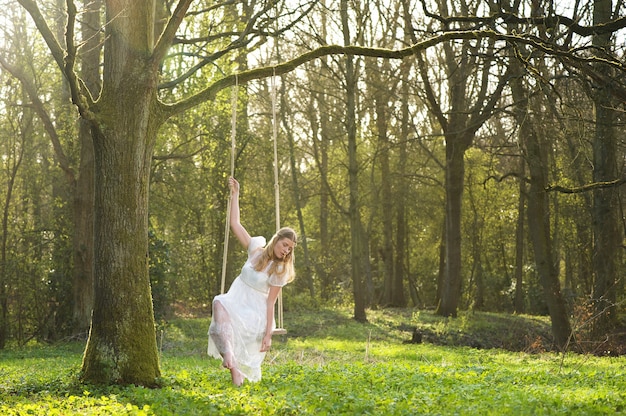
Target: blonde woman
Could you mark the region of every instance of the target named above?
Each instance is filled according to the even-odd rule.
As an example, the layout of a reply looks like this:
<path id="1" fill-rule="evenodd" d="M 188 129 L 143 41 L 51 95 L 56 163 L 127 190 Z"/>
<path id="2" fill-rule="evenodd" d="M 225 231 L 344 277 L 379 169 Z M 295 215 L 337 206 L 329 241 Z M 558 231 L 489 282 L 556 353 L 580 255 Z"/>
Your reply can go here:
<path id="1" fill-rule="evenodd" d="M 230 227 L 238 240 L 248 252 L 248 257 L 239 275 L 232 283 L 227 293 L 216 296 L 213 301 L 212 321 L 209 328 L 208 354 L 213 357 L 222 359 L 223 366 L 230 370 L 233 384 L 240 386 L 244 380 L 257 381 L 261 380 L 261 365 L 267 352 L 271 347 L 273 331 L 276 327 L 274 316 L 275 303 L 283 286 L 292 281 L 295 275 L 293 251 L 297 241 L 297 236 L 294 230 L 288 227 L 280 229 L 267 244 L 264 237 L 251 237 L 240 221 L 239 198 L 239 182 L 231 177 L 229 183 L 231 194 Z"/>

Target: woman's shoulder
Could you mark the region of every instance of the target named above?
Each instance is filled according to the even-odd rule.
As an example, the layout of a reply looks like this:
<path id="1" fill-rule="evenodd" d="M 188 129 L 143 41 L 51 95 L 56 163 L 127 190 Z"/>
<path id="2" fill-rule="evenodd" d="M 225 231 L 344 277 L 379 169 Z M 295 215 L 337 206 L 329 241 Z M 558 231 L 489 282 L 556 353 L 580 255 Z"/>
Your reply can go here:
<path id="1" fill-rule="evenodd" d="M 248 246 L 248 253 L 250 254 L 257 250 L 258 248 L 262 248 L 266 245 L 266 241 L 265 237 L 261 236 L 253 236 L 255 237 L 251 237 L 250 242 Z"/>

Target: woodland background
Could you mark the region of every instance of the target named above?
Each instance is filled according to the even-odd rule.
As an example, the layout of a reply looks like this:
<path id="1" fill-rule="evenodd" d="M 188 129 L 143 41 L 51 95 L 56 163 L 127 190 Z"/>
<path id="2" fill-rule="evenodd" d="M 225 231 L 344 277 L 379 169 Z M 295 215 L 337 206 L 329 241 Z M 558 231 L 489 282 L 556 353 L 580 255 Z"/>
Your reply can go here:
<path id="1" fill-rule="evenodd" d="M 237 88 L 235 174 L 242 185 L 242 221 L 251 234 L 271 236 L 275 228 L 273 129 L 277 128 L 281 224 L 294 227 L 302 238 L 296 250 L 297 278 L 284 292 L 284 312 L 321 305 L 353 305 L 356 320 L 366 321 L 368 308 L 403 307 L 429 308 L 444 316 L 456 316 L 458 310 L 551 315 L 556 348 L 587 348 L 585 342 L 605 340 L 619 325 L 619 313 L 624 311 L 624 137 L 624 32 L 626 9 L 622 2 L 510 2 L 447 0 L 411 2 L 405 0 L 280 2 L 262 1 L 213 2 L 193 1 L 159 68 L 158 99 L 169 103 L 197 93 L 226 76 L 266 67 L 265 76 L 243 81 Z M 0 347 L 87 336 L 93 303 L 94 249 L 93 240 L 94 160 L 89 128 L 77 112 L 72 90 L 26 10 L 34 1 L 2 2 L 0 13 L 0 179 L 2 224 L 0 246 Z M 155 317 L 159 322 L 181 313 L 208 314 L 211 300 L 220 290 L 228 177 L 231 168 L 232 88 L 225 88 L 186 111 L 168 119 L 159 129 L 151 158 L 149 181 L 149 273 Z M 68 38 L 68 1 L 37 1 L 38 8 L 59 41 L 71 39 L 77 43 L 75 71 L 92 91 L 100 90 L 101 58 L 106 31 L 103 0 L 77 2 L 75 38 Z M 334 44 L 361 46 L 368 53 L 324 53 L 284 71 L 279 65 Z M 157 34 L 176 7 L 173 1 L 151 2 Z M 227 285 L 236 275 L 245 255 L 236 244 L 230 244 Z M 420 43 L 414 54 L 392 54 Z"/>

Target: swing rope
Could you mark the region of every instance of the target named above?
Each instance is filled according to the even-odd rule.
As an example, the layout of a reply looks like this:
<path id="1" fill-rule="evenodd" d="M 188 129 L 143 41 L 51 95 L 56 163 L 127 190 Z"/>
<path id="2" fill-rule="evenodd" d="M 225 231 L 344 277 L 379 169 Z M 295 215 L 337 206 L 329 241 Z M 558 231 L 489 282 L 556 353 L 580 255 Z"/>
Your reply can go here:
<path id="1" fill-rule="evenodd" d="M 238 77 L 235 73 L 235 84 L 232 90 L 231 99 L 232 112 L 231 121 L 231 155 L 230 176 L 234 177 L 236 143 L 236 124 L 237 108 L 238 86 Z M 225 228 L 225 234 L 222 269 L 221 286 L 221 294 L 225 293 L 225 285 L 227 266 L 227 262 L 230 227 L 230 214 L 232 202 L 232 195 L 229 190 L 229 195 L 227 205 Z"/>
<path id="2" fill-rule="evenodd" d="M 274 164 L 274 178 L 275 202 L 276 233 L 280 228 L 280 207 L 278 169 L 277 139 L 278 131 L 277 116 L 276 71 L 274 66 L 271 81 L 272 114 L 273 118 L 273 142 Z M 277 327 L 274 333 L 277 334 L 284 334 L 287 332 L 283 327 L 283 313 L 282 290 L 279 293 L 277 300 Z"/>

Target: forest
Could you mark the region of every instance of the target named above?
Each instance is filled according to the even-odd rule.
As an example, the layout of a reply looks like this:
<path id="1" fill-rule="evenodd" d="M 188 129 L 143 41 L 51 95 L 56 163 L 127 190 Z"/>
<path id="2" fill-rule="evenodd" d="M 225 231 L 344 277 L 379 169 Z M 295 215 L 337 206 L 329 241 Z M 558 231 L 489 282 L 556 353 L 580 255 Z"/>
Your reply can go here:
<path id="1" fill-rule="evenodd" d="M 626 5 L 619 1 L 360 0 L 234 0 L 0 0 L 0 209 L 0 350 L 72 339 L 87 342 L 79 376 L 89 382 L 152 385 L 160 376 L 156 326 L 177 317 L 210 315 L 212 298 L 236 277 L 246 254 L 225 235 L 229 175 L 240 180 L 242 219 L 252 234 L 270 237 L 280 222 L 300 233 L 296 252 L 297 279 L 285 288 L 280 307 L 286 315 L 323 307 L 349 307 L 351 318 L 365 325 L 372 314 L 387 308 L 412 308 L 455 320 L 468 311 L 548 317 L 551 351 L 619 355 L 626 351 L 624 328 L 626 220 L 624 215 L 626 64 Z"/>

